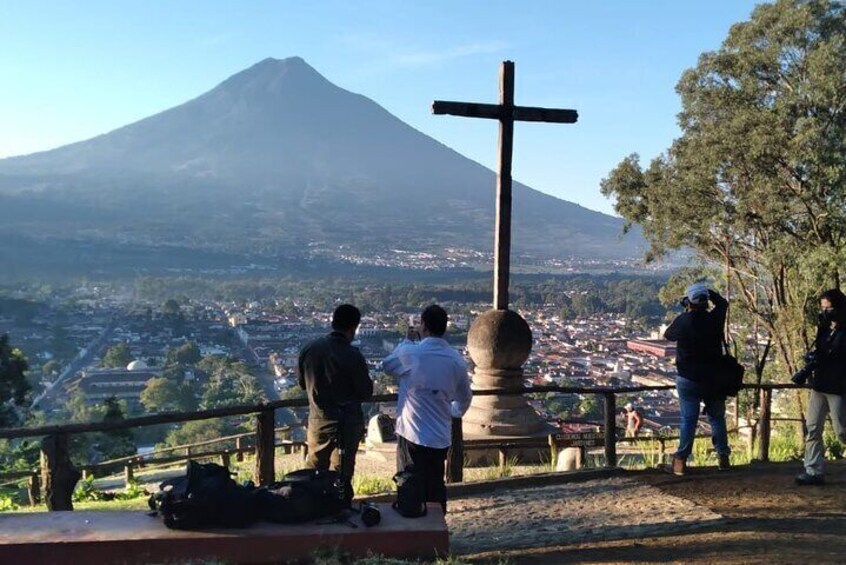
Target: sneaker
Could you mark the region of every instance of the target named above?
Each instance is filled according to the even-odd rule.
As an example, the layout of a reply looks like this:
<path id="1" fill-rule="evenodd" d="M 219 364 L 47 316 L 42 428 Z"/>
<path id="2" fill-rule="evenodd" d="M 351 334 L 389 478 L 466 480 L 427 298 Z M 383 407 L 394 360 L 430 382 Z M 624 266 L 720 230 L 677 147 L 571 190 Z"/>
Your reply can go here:
<path id="1" fill-rule="evenodd" d="M 722 455 L 718 455 L 718 471 L 727 471 L 731 469 L 730 459 L 729 455 L 724 455 L 720 454 Z"/>
<path id="2" fill-rule="evenodd" d="M 795 483 L 800 486 L 813 485 L 824 485 L 825 483 L 824 475 L 814 475 L 804 472 L 799 475 L 795 477 Z"/>
<path id="3" fill-rule="evenodd" d="M 674 457 L 672 463 L 672 474 L 679 476 L 684 476 L 686 473 L 686 461 L 680 458 Z"/>

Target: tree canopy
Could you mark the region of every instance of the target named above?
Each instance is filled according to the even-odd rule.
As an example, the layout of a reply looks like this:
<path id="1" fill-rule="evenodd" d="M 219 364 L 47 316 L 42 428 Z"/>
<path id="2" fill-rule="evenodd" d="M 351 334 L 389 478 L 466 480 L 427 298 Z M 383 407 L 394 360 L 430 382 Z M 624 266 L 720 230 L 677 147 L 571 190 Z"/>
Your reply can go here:
<path id="1" fill-rule="evenodd" d="M 651 245 L 649 257 L 656 257 L 674 249 L 693 249 L 703 264 L 724 267 L 733 297 L 767 330 L 789 374 L 807 345 L 805 312 L 820 291 L 840 285 L 846 250 L 846 6 L 830 0 L 781 0 L 756 7 L 749 21 L 734 25 L 719 50 L 701 54 L 697 66 L 685 72 L 677 86 L 683 107 L 678 119 L 682 134 L 667 151 L 642 169 L 636 153 L 626 158 L 602 181 L 602 193 L 616 199 L 615 209 L 630 223 L 640 224 Z"/>
<path id="2" fill-rule="evenodd" d="M 11 346 L 8 335 L 4 334 L 0 338 L 0 427 L 9 427 L 21 422 L 21 409 L 27 405 L 28 395 L 30 387 L 26 380 L 26 372 L 28 368 L 27 360 L 20 350 Z"/>
<path id="3" fill-rule="evenodd" d="M 133 360 L 129 346 L 125 343 L 119 343 L 112 346 L 108 349 L 101 362 L 101 366 L 109 368 L 124 368 Z"/>
<path id="4" fill-rule="evenodd" d="M 162 377 L 158 377 L 148 380 L 140 396 L 140 400 L 147 411 L 154 412 L 181 411 L 189 411 L 196 410 L 197 403 L 192 386 L 188 383 L 180 383 L 173 379 Z"/>
<path id="5" fill-rule="evenodd" d="M 190 341 L 178 347 L 168 350 L 166 357 L 166 364 L 194 365 L 200 361 L 202 357 L 198 346 L 194 341 Z"/>
<path id="6" fill-rule="evenodd" d="M 132 431 L 128 429 L 120 429 L 101 432 L 98 435 L 96 446 L 103 459 L 112 459 L 131 455 L 137 453 Z M 118 400 L 114 397 L 108 397 L 104 403 L 104 413 L 102 421 L 111 423 L 125 420 L 126 409 L 123 402 Z"/>

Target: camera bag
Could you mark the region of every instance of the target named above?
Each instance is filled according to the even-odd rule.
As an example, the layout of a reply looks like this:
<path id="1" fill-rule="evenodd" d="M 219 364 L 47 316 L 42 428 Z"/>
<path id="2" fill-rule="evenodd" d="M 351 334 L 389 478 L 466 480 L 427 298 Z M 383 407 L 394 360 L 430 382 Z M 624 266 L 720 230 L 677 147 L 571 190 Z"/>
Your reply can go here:
<path id="1" fill-rule="evenodd" d="M 339 487 L 340 477 L 337 472 L 329 470 L 305 469 L 288 473 L 281 481 L 259 489 L 255 493 L 259 515 L 265 520 L 277 523 L 301 523 L 337 515 L 347 508 Z"/>
<path id="2" fill-rule="evenodd" d="M 715 373 L 713 387 L 717 396 L 732 397 L 736 397 L 742 387 L 745 370 L 744 366 L 730 352 L 727 342 L 723 338 L 723 354 L 720 358 Z"/>
<path id="3" fill-rule="evenodd" d="M 425 485 L 423 481 L 423 477 L 417 472 L 413 465 L 409 465 L 402 471 L 395 474 L 392 480 L 396 483 L 397 489 L 397 500 L 391 505 L 398 513 L 404 517 L 411 518 L 421 517 L 427 514 Z"/>
<path id="4" fill-rule="evenodd" d="M 149 497 L 148 504 L 155 515 L 161 516 L 166 527 L 173 529 L 189 530 L 207 527 L 223 527 L 242 528 L 250 525 L 257 520 L 256 505 L 252 490 L 237 484 L 232 478 L 228 469 L 214 463 L 200 464 L 194 461 L 188 461 L 185 475 L 163 481 L 160 485 L 160 490 Z"/>

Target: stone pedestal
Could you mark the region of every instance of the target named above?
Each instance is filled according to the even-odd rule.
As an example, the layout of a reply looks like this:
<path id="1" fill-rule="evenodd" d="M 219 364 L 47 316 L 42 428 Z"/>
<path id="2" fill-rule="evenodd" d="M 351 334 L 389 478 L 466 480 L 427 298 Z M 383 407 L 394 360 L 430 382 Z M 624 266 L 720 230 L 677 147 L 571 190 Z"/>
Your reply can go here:
<path id="1" fill-rule="evenodd" d="M 522 366 L 530 354 L 532 345 L 532 333 L 527 323 L 518 313 L 508 310 L 490 310 L 480 315 L 474 322 L 468 334 L 468 349 L 475 366 L 472 387 L 478 390 L 497 388 L 510 389 L 523 387 L 523 373 Z M 522 395 L 504 396 L 474 396 L 470 407 L 463 419 L 465 437 L 478 437 L 493 438 L 499 436 L 522 437 L 548 434 L 550 430 L 546 423 L 531 407 Z"/>

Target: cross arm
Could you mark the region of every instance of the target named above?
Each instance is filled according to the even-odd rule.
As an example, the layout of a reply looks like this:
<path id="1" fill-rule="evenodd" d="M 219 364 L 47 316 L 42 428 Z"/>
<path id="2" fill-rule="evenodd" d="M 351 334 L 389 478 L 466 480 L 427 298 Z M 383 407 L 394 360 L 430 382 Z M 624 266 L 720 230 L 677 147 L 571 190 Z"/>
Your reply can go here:
<path id="1" fill-rule="evenodd" d="M 526 121 L 560 123 L 576 123 L 579 114 L 576 110 L 518 106 L 512 107 L 510 113 L 505 106 L 494 104 L 488 104 L 445 101 L 434 101 L 432 105 L 432 113 L 440 116 L 444 114 L 467 117 L 472 117 L 492 119 L 498 119 L 510 118 L 516 121 Z"/>

